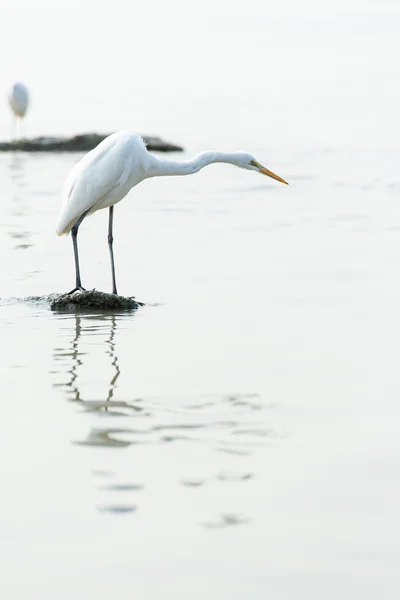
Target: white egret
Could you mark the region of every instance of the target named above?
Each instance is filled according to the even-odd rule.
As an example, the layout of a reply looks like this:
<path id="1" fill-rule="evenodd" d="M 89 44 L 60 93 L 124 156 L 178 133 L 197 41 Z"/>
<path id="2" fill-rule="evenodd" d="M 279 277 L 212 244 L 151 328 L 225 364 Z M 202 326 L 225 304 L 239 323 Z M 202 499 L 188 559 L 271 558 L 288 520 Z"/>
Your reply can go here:
<path id="1" fill-rule="evenodd" d="M 23 119 L 27 111 L 29 102 L 29 96 L 27 87 L 23 84 L 19 82 L 15 82 L 10 88 L 8 94 L 8 100 L 11 108 L 14 113 L 14 119 L 17 119 L 17 138 L 19 131 L 19 120 Z"/>
<path id="2" fill-rule="evenodd" d="M 161 158 L 149 152 L 140 136 L 130 132 L 121 131 L 110 135 L 94 149 L 88 153 L 73 167 L 66 180 L 64 190 L 64 199 L 58 218 L 56 229 L 58 235 L 68 234 L 71 230 L 74 251 L 76 278 L 76 286 L 70 293 L 80 290 L 84 291 L 81 281 L 77 242 L 78 229 L 85 217 L 103 208 L 109 208 L 108 242 L 110 255 L 112 276 L 112 294 L 117 294 L 113 248 L 113 213 L 114 205 L 121 201 L 133 187 L 145 179 L 157 176 L 190 175 L 213 163 L 228 163 L 241 168 L 258 172 L 286 184 L 284 180 L 264 167 L 252 155 L 242 152 L 233 152 L 229 153 L 209 151 L 203 152 L 188 160 L 174 161 Z"/>

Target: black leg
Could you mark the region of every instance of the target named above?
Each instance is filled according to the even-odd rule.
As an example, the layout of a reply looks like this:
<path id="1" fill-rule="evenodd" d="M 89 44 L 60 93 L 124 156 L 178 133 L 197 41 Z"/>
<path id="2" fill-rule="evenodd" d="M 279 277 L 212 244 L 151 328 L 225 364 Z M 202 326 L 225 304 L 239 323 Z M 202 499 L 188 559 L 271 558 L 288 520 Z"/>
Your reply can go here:
<path id="1" fill-rule="evenodd" d="M 77 236 L 79 227 L 85 217 L 89 211 L 85 211 L 81 216 L 72 228 L 71 231 L 72 239 L 73 243 L 75 264 L 76 276 L 76 287 L 68 293 L 71 294 L 77 291 L 85 291 L 85 288 L 82 287 L 79 264 L 78 250 L 77 241 Z"/>
<path id="2" fill-rule="evenodd" d="M 113 224 L 113 206 L 111 206 L 109 210 L 109 220 L 108 237 L 108 241 L 110 256 L 111 263 L 112 279 L 113 294 L 117 295 L 116 279 L 115 274 L 115 269 L 113 249 L 113 236 L 112 232 Z"/>

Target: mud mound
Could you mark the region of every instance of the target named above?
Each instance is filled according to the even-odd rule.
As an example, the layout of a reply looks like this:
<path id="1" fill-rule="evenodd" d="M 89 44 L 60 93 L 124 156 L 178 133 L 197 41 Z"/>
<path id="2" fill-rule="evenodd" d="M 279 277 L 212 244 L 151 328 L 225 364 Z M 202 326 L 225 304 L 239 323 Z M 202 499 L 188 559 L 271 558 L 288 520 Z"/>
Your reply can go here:
<path id="1" fill-rule="evenodd" d="M 144 305 L 133 297 L 126 297 L 102 292 L 95 290 L 86 290 L 85 292 L 77 291 L 71 294 L 53 295 L 50 300 L 50 306 L 52 310 L 69 311 L 74 311 L 82 309 L 112 310 L 134 310 Z"/>
<path id="2" fill-rule="evenodd" d="M 93 149 L 108 136 L 108 134 L 86 133 L 67 138 L 61 137 L 40 137 L 29 139 L 23 139 L 10 142 L 0 142 L 0 152 L 14 151 L 39 152 L 86 152 Z M 165 141 L 157 137 L 144 135 L 143 138 L 149 151 L 171 152 L 182 151 L 182 147 Z"/>

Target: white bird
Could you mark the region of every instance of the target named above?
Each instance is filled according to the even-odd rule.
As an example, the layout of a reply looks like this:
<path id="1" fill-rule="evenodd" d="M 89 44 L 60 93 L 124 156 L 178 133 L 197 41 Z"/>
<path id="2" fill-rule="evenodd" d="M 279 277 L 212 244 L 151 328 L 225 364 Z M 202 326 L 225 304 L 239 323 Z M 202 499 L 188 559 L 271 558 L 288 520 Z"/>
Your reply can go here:
<path id="1" fill-rule="evenodd" d="M 27 111 L 29 102 L 29 96 L 27 87 L 23 84 L 19 82 L 15 82 L 10 88 L 8 94 L 8 100 L 11 108 L 14 113 L 16 119 L 23 119 Z M 19 121 L 17 121 L 17 136 L 18 134 L 19 126 Z"/>
<path id="2" fill-rule="evenodd" d="M 108 242 L 110 255 L 112 276 L 112 292 L 117 295 L 113 249 L 113 213 L 114 205 L 121 201 L 131 189 L 145 179 L 157 176 L 190 175 L 213 163 L 228 163 L 244 169 L 259 172 L 283 183 L 288 183 L 264 167 L 252 155 L 242 152 L 233 152 L 229 153 L 210 151 L 203 152 L 188 160 L 174 161 L 160 158 L 147 150 L 144 142 L 140 136 L 127 131 L 111 134 L 94 149 L 88 153 L 73 167 L 66 180 L 63 195 L 64 199 L 58 218 L 56 229 L 58 235 L 68 234 L 71 230 L 74 251 L 76 278 L 76 286 L 70 293 L 77 290 L 84 291 L 81 281 L 77 242 L 78 229 L 85 217 L 101 209 L 109 208 Z"/>

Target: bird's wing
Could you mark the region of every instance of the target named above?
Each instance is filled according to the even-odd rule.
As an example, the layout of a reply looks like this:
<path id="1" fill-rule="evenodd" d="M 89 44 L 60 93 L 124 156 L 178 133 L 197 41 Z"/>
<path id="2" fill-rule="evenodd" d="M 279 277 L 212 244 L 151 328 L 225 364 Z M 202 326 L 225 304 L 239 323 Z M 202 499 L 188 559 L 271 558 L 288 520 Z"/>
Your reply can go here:
<path id="1" fill-rule="evenodd" d="M 127 159 L 124 145 L 117 140 L 106 143 L 102 142 L 99 146 L 85 156 L 71 171 L 66 181 L 64 189 L 64 201 L 59 216 L 56 228 L 57 235 L 67 234 L 82 214 L 94 207 L 99 201 L 116 188 L 125 184 L 130 174 L 130 165 Z"/>
<path id="2" fill-rule="evenodd" d="M 9 93 L 9 103 L 13 111 L 19 116 L 23 117 L 26 112 L 28 104 L 28 93 L 26 88 L 20 84 L 15 84 L 11 89 Z"/>

